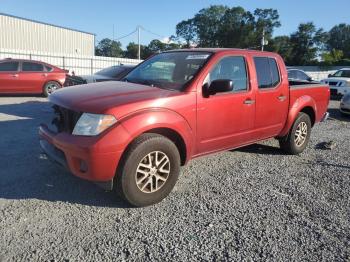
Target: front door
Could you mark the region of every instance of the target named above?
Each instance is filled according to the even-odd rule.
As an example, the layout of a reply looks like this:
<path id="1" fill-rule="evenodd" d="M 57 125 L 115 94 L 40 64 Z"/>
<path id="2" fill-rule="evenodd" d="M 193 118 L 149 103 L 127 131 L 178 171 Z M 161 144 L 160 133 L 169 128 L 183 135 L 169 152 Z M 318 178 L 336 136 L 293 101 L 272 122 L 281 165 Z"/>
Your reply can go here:
<path id="1" fill-rule="evenodd" d="M 199 155 L 224 149 L 231 148 L 244 144 L 251 140 L 251 132 L 254 126 L 255 106 L 254 99 L 255 101 L 254 93 L 250 86 L 247 68 L 247 59 L 243 56 L 224 56 L 215 63 L 209 71 L 203 83 L 209 85 L 213 80 L 222 79 L 228 79 L 233 81 L 233 91 L 229 92 L 221 93 L 205 97 L 202 92 L 197 92 L 198 97 L 197 102 L 197 149 L 195 154 Z"/>

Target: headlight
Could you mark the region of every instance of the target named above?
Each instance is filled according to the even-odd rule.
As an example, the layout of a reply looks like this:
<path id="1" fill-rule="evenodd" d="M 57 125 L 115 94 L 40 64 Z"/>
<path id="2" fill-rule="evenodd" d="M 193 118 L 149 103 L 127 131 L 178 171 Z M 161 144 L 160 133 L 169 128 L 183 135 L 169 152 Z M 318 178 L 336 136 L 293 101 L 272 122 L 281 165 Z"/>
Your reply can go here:
<path id="1" fill-rule="evenodd" d="M 74 135 L 89 136 L 95 136 L 99 134 L 117 122 L 116 118 L 115 117 L 111 115 L 95 114 L 87 113 L 83 113 L 79 119 L 75 126 L 72 134 Z"/>

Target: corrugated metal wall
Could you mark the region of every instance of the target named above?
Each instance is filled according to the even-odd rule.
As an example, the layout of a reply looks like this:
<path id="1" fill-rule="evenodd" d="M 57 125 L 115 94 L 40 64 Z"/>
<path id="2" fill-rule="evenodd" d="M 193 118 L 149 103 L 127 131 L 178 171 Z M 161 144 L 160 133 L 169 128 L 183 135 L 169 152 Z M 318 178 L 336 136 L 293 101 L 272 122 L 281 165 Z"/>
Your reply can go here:
<path id="1" fill-rule="evenodd" d="M 61 53 L 79 55 L 94 56 L 95 35 L 91 34 L 59 27 L 10 16 L 0 13 L 0 48 L 7 49 L 11 49 L 41 52 L 56 53 Z"/>

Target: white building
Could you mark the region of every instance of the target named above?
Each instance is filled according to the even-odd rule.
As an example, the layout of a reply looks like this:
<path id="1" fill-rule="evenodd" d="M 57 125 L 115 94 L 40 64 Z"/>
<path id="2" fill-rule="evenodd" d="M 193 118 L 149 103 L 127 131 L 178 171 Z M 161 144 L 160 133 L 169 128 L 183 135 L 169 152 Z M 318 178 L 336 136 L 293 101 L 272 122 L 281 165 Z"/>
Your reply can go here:
<path id="1" fill-rule="evenodd" d="M 9 50 L 15 50 L 19 52 L 53 53 L 57 53 L 69 55 L 94 56 L 95 40 L 95 35 L 91 33 L 81 31 L 32 20 L 1 13 L 0 14 L 0 49 Z"/>

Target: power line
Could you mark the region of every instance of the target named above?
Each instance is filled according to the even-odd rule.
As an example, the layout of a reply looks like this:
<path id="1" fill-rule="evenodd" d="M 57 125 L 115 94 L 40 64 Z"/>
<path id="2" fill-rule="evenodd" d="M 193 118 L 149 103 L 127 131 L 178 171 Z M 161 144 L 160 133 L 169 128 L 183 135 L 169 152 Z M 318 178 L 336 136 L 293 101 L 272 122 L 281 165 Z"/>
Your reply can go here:
<path id="1" fill-rule="evenodd" d="M 161 38 L 167 38 L 163 35 L 161 35 L 153 32 L 143 27 L 140 28 L 147 32 L 153 35 L 157 36 Z"/>
<path id="2" fill-rule="evenodd" d="M 120 37 L 114 40 L 116 41 L 120 40 L 129 36 L 135 33 L 136 31 L 137 33 L 137 29 L 135 29 L 135 30 L 128 34 Z"/>

